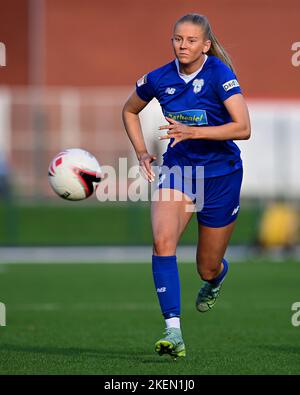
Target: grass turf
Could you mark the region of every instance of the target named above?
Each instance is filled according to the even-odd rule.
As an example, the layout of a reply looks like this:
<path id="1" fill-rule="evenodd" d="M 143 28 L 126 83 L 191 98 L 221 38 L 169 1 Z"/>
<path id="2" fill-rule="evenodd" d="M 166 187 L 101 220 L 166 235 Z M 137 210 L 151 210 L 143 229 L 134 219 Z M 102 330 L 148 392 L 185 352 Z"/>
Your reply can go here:
<path id="1" fill-rule="evenodd" d="M 213 310 L 204 314 L 197 313 L 193 304 L 200 283 L 193 264 L 179 264 L 182 288 L 182 327 L 187 350 L 187 359 L 172 361 L 168 356 L 160 357 L 154 353 L 154 343 L 162 334 L 164 323 L 161 317 L 152 281 L 151 265 L 145 264 L 90 264 L 0 265 L 0 300 L 6 304 L 7 327 L 0 327 L 0 374 L 134 374 L 184 375 L 191 374 L 300 374 L 300 328 L 291 325 L 291 305 L 300 300 L 299 287 L 300 263 L 290 261 L 273 263 L 262 261 L 237 264 L 231 263 L 230 273 L 224 284 L 221 296 Z"/>

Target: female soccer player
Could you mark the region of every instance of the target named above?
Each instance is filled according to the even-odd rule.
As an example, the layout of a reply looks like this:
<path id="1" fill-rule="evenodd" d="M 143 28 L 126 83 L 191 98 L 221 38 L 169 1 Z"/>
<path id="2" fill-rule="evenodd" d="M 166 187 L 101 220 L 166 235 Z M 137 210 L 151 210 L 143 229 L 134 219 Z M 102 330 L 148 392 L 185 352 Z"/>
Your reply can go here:
<path id="1" fill-rule="evenodd" d="M 176 59 L 144 76 L 137 82 L 135 92 L 130 96 L 123 109 L 123 120 L 125 128 L 134 148 L 141 167 L 150 182 L 154 181 L 154 173 L 151 164 L 157 158 L 148 152 L 144 140 L 138 114 L 154 97 L 158 99 L 168 124 L 160 127 L 165 133 L 159 139 L 170 139 L 159 177 L 158 187 L 155 192 L 151 207 L 152 219 L 153 243 L 152 268 L 155 286 L 166 325 L 165 336 L 156 342 L 155 349 L 159 355 L 168 354 L 175 358 L 185 356 L 186 352 L 180 326 L 180 287 L 176 256 L 176 249 L 178 242 L 192 215 L 191 206 L 197 207 L 198 232 L 199 232 L 196 261 L 198 273 L 204 282 L 196 298 L 196 307 L 199 312 L 205 312 L 213 307 L 220 292 L 220 288 L 228 270 L 228 262 L 223 258 L 232 233 L 239 210 L 239 202 L 243 171 L 240 151 L 233 140 L 244 140 L 250 138 L 250 122 L 247 108 L 229 57 L 214 35 L 206 17 L 198 14 L 188 14 L 179 19 L 175 24 L 172 41 Z M 171 174 L 167 170 L 178 169 Z"/>

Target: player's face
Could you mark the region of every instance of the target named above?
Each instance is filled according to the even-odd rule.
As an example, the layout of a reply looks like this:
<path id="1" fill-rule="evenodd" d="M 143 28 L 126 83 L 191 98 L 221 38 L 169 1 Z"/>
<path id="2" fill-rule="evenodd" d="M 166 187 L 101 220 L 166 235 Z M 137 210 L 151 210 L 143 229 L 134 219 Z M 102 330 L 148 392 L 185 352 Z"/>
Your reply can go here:
<path id="1" fill-rule="evenodd" d="M 176 28 L 172 39 L 175 55 L 180 63 L 186 65 L 194 63 L 201 63 L 203 60 L 203 54 L 209 50 L 211 42 L 205 38 L 201 26 L 189 22 L 185 22 L 179 24 Z"/>

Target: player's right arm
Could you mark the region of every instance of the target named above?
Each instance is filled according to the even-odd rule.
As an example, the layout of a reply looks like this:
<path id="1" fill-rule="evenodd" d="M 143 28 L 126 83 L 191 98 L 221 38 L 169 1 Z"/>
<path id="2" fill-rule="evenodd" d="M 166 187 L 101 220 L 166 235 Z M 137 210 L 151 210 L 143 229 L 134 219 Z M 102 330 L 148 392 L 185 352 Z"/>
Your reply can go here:
<path id="1" fill-rule="evenodd" d="M 150 182 L 154 180 L 154 174 L 151 168 L 151 163 L 157 158 L 154 156 L 149 154 L 147 150 L 142 131 L 140 121 L 138 114 L 148 103 L 140 98 L 135 91 L 134 91 L 128 99 L 125 104 L 123 108 L 122 115 L 124 126 L 128 136 L 135 150 L 139 163 L 147 178 Z"/>

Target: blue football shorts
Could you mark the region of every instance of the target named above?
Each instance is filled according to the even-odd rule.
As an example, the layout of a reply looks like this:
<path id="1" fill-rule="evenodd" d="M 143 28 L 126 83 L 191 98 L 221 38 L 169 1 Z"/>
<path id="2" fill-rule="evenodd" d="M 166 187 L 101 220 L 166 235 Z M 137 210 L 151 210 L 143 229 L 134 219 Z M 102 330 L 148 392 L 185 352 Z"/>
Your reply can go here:
<path id="1" fill-rule="evenodd" d="M 205 226 L 214 228 L 226 226 L 235 220 L 238 215 L 240 207 L 240 193 L 243 175 L 243 169 L 242 167 L 229 174 L 215 177 L 203 178 L 203 166 L 197 174 L 193 170 L 184 172 L 180 166 L 167 166 L 164 164 L 160 167 L 159 180 L 156 187 L 160 189 L 166 188 L 179 190 L 189 197 L 193 201 L 197 215 L 197 219 L 199 223 Z"/>

